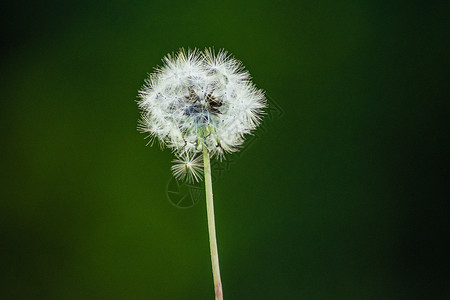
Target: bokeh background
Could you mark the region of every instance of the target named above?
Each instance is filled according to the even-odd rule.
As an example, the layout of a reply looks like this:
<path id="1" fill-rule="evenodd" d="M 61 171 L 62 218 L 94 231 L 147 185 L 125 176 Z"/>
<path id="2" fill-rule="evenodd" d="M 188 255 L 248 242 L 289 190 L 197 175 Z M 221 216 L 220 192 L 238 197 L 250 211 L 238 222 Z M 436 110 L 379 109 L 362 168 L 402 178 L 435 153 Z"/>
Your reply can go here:
<path id="1" fill-rule="evenodd" d="M 230 299 L 450 299 L 448 258 L 449 220 L 447 151 L 448 131 L 448 53 L 448 4 L 444 1 L 258 1 L 18 1 L 1 4 L 2 42 L 0 62 L 1 185 L 0 190 L 0 299 L 213 299 L 205 206 L 202 200 L 190 209 L 177 209 L 167 199 L 172 153 L 145 145 L 144 136 L 135 130 L 139 114 L 134 100 L 144 80 L 165 54 L 181 47 L 227 49 L 247 66 L 257 86 L 264 89 L 281 113 L 265 120 L 257 138 L 214 184 L 216 221 L 225 298 Z"/>

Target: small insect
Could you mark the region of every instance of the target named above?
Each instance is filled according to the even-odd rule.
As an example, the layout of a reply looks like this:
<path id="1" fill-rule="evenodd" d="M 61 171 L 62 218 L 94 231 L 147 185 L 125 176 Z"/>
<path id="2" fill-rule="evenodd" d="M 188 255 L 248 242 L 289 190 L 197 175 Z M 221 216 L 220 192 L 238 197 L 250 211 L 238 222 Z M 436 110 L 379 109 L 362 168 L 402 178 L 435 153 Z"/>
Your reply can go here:
<path id="1" fill-rule="evenodd" d="M 192 87 L 193 86 L 188 86 L 189 95 L 184 97 L 186 98 L 188 102 L 193 103 L 195 103 L 199 101 L 200 99 L 199 97 L 195 92 Z"/>
<path id="2" fill-rule="evenodd" d="M 208 110 L 212 113 L 218 114 L 222 113 L 218 110 L 218 107 L 221 107 L 223 104 L 222 100 L 212 96 L 213 91 L 205 96 L 205 99 L 209 105 L 209 109 Z"/>

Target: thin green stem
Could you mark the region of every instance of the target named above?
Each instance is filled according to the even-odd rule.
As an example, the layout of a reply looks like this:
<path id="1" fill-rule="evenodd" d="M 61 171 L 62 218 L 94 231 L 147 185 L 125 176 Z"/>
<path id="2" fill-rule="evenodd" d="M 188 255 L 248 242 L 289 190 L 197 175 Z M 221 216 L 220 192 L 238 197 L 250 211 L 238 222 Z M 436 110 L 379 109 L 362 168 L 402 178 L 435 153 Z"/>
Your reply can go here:
<path id="1" fill-rule="evenodd" d="M 210 250 L 214 283 L 215 293 L 215 300 L 223 300 L 223 296 L 220 272 L 218 250 L 216 236 L 215 224 L 214 209 L 213 199 L 212 182 L 211 176 L 210 157 L 207 148 L 203 144 L 203 158 L 205 179 L 206 201 L 208 226 L 210 246 Z"/>

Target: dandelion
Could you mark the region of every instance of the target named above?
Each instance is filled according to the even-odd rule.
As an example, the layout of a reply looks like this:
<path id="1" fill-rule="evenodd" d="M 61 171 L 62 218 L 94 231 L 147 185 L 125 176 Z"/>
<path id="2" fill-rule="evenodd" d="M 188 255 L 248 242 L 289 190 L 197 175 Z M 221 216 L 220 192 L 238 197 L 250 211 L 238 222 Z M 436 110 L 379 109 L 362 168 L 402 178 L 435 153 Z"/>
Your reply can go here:
<path id="1" fill-rule="evenodd" d="M 193 182 L 202 180 L 202 167 L 204 171 L 209 235 L 216 299 L 223 299 L 219 266 L 215 227 L 210 162 L 210 157 L 222 159 L 226 153 L 237 152 L 244 141 L 245 135 L 252 133 L 260 123 L 266 103 L 263 91 L 255 87 L 251 80 L 250 74 L 245 69 L 241 62 L 232 57 L 225 51 L 219 51 L 216 55 L 210 48 L 202 52 L 196 50 L 187 52 L 182 49 L 178 53 L 167 55 L 163 60 L 163 65 L 150 75 L 139 94 L 138 106 L 141 112 L 141 119 L 139 123 L 139 131 L 148 134 L 150 144 L 157 140 L 162 148 L 166 147 L 172 150 L 176 156 L 172 170 L 177 179 Z M 202 151 L 203 165 L 199 155 Z"/>

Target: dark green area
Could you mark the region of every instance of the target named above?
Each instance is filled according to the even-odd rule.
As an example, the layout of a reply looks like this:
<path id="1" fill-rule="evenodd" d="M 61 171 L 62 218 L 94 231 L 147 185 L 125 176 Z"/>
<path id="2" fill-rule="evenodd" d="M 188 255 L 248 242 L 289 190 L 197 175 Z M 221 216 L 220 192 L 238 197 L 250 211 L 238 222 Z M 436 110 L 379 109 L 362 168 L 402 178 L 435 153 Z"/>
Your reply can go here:
<path id="1" fill-rule="evenodd" d="M 448 256 L 449 223 L 448 170 L 448 81 L 443 78 L 448 71 L 449 47 L 448 5 L 443 1 L 207 1 L 19 1 L 2 5 L 2 44 L 0 62 L 0 146 L 0 299 L 213 299 L 205 208 L 203 201 L 188 209 L 176 209 L 165 197 L 173 154 L 145 145 L 144 136 L 135 131 L 139 112 L 134 101 L 145 78 L 165 55 L 181 47 L 227 49 L 245 63 L 255 82 L 285 113 L 280 117 L 267 118 L 256 138 L 215 183 L 216 220 L 225 299 L 450 299 Z"/>

